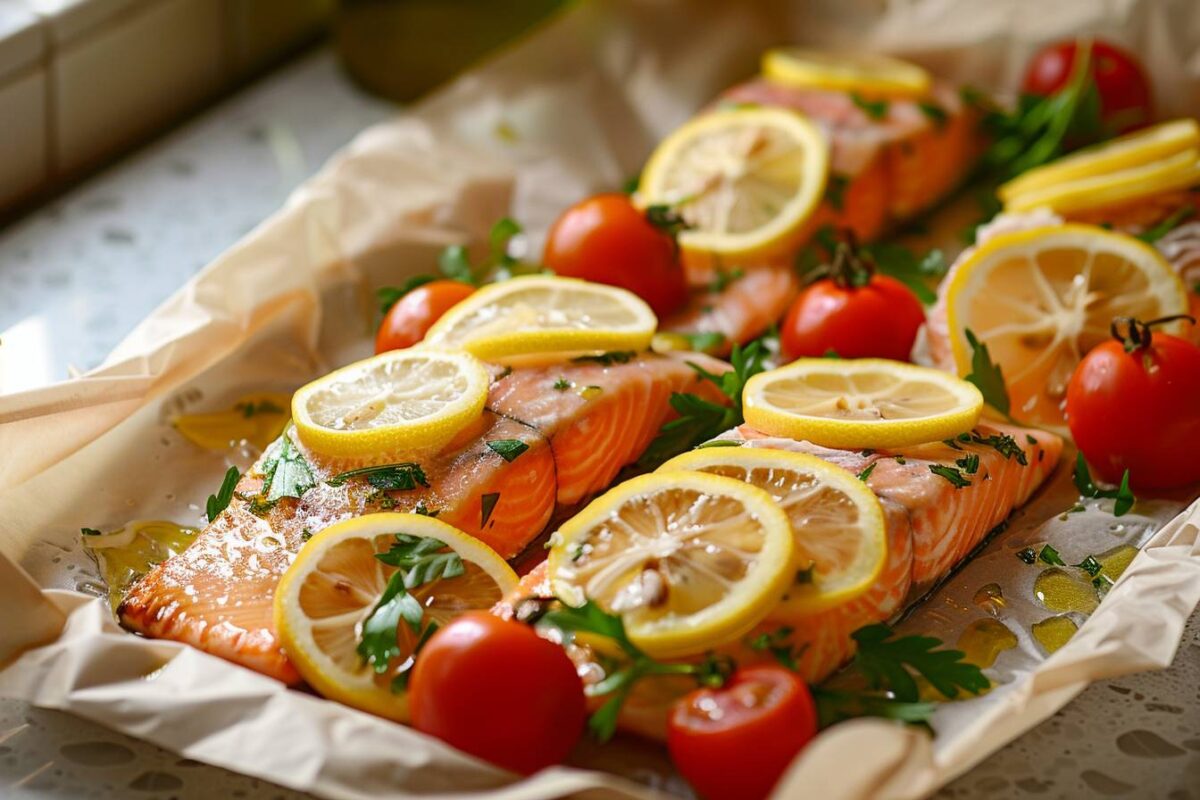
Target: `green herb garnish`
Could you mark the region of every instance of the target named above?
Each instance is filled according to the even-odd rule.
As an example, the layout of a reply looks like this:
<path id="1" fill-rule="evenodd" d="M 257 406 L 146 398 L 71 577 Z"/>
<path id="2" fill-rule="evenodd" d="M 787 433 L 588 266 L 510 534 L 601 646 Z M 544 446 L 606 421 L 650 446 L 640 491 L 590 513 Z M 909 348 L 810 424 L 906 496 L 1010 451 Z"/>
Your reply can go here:
<path id="1" fill-rule="evenodd" d="M 943 643 L 936 638 L 921 636 L 896 637 L 891 628 L 883 623 L 862 627 L 852 635 L 858 646 L 853 665 L 867 680 L 872 689 L 890 691 L 896 699 L 906 702 L 916 702 L 920 696 L 912 672 L 919 674 L 945 697 L 955 698 L 961 689 L 975 695 L 989 688 L 990 682 L 978 666 L 965 661 L 965 653 L 954 649 L 938 649 Z"/>
<path id="2" fill-rule="evenodd" d="M 565 391 L 571 388 L 573 384 L 564 377 L 561 377 L 556 380 L 552 386 L 553 389 L 557 391 Z"/>
<path id="3" fill-rule="evenodd" d="M 838 173 L 831 172 L 828 177 L 825 192 L 825 199 L 835 211 L 842 211 L 844 207 L 844 195 L 846 190 L 850 183 L 850 179 L 846 176 Z"/>
<path id="4" fill-rule="evenodd" d="M 430 485 L 426 476 L 420 465 L 414 462 L 397 463 L 359 468 L 341 473 L 328 480 L 330 486 L 339 486 L 354 478 L 363 477 L 374 488 L 383 491 L 404 491 L 413 490 L 420 486 L 426 487 Z"/>
<path id="5" fill-rule="evenodd" d="M 1037 553 L 1032 548 L 1026 547 L 1016 553 L 1016 556 L 1021 560 L 1028 565 L 1033 565 L 1037 559 Z"/>
<path id="6" fill-rule="evenodd" d="M 942 251 L 934 248 L 919 256 L 912 250 L 901 245 L 893 243 L 875 243 L 861 248 L 872 259 L 877 270 L 902 282 L 914 293 L 923 304 L 930 305 L 936 301 L 936 294 L 930 287 L 930 282 L 944 275 L 949 267 Z"/>
<path id="7" fill-rule="evenodd" d="M 932 123 L 936 129 L 940 130 L 945 128 L 948 122 L 949 116 L 945 109 L 939 105 L 931 101 L 923 101 L 918 103 L 918 108 Z"/>
<path id="8" fill-rule="evenodd" d="M 438 257 L 439 268 L 446 277 L 476 286 L 492 281 L 503 280 L 516 275 L 546 272 L 542 266 L 523 264 L 509 254 L 509 246 L 513 238 L 522 232 L 522 227 L 512 219 L 505 217 L 495 223 L 489 233 L 489 254 L 480 264 L 472 264 L 466 248 L 461 245 L 452 245 L 445 248 Z"/>
<path id="9" fill-rule="evenodd" d="M 866 482 L 876 467 L 878 462 L 873 462 L 857 474 L 858 479 L 861 481 Z"/>
<path id="10" fill-rule="evenodd" d="M 571 359 L 572 362 L 579 363 L 596 363 L 605 366 L 611 366 L 615 364 L 624 364 L 628 363 L 638 355 L 635 351 L 610 351 L 601 354 L 577 356 Z"/>
<path id="11" fill-rule="evenodd" d="M 1076 463 L 1073 478 L 1075 485 L 1083 497 L 1096 498 L 1110 498 L 1115 500 L 1113 511 L 1114 516 L 1119 517 L 1129 512 L 1137 500 L 1130 488 L 1129 483 L 1130 474 L 1128 468 L 1124 471 L 1120 485 L 1115 489 L 1100 489 L 1094 482 L 1082 453 L 1077 453 Z"/>
<path id="12" fill-rule="evenodd" d="M 208 496 L 206 504 L 206 515 L 209 522 L 214 521 L 229 505 L 234 495 L 234 490 L 241 476 L 239 469 L 235 466 L 230 466 L 226 473 L 217 494 Z"/>
<path id="13" fill-rule="evenodd" d="M 976 454 L 968 454 L 963 457 L 955 461 L 956 465 L 964 472 L 969 475 L 977 473 L 980 463 L 980 457 Z"/>
<path id="14" fill-rule="evenodd" d="M 786 668 L 793 671 L 798 671 L 798 660 L 804 649 L 803 645 L 798 648 L 792 644 L 793 628 L 787 626 L 783 626 L 771 632 L 765 632 L 746 640 L 746 644 L 750 649 L 761 652 L 767 652 Z"/>
<path id="15" fill-rule="evenodd" d="M 1079 568 L 1084 570 L 1093 578 L 1099 574 L 1103 568 L 1101 563 L 1090 554 L 1083 561 L 1076 565 Z"/>
<path id="16" fill-rule="evenodd" d="M 719 293 L 725 290 L 730 284 L 743 277 L 745 273 L 742 268 L 727 269 L 719 267 L 716 270 L 716 275 L 707 290 L 712 293 Z"/>
<path id="17" fill-rule="evenodd" d="M 465 571 L 461 556 L 438 539 L 398 533 L 394 537 L 395 541 L 386 553 L 376 553 L 375 558 L 381 562 L 397 568 L 404 572 L 403 584 L 407 590 L 439 579 L 461 576 Z"/>
<path id="18" fill-rule="evenodd" d="M 317 483 L 307 460 L 286 433 L 274 446 L 263 462 L 264 482 L 260 494 L 267 503 L 274 503 L 284 497 L 299 498 Z"/>
<path id="19" fill-rule="evenodd" d="M 1153 244 L 1176 228 L 1185 220 L 1193 216 L 1197 210 L 1193 204 L 1187 204 L 1174 212 L 1156 225 L 1137 235 L 1142 241 Z"/>
<path id="20" fill-rule="evenodd" d="M 419 275 L 408 278 L 401 286 L 385 286 L 375 290 L 381 313 L 386 315 L 393 305 L 410 292 L 419 287 L 437 280 L 436 276 L 426 275 Z"/>
<path id="21" fill-rule="evenodd" d="M 529 445 L 519 440 L 513 439 L 506 439 L 504 440 L 495 440 L 487 442 L 487 447 L 500 456 L 507 462 L 512 462 L 529 449 Z"/>
<path id="22" fill-rule="evenodd" d="M 99 536 L 103 535 L 103 532 L 97 529 L 89 528 L 80 528 L 82 536 Z"/>
<path id="23" fill-rule="evenodd" d="M 971 372 L 964 378 L 979 389 L 986 403 L 1010 419 L 1010 401 L 1003 375 L 1001 366 L 991 360 L 987 345 L 979 341 L 971 329 L 965 329 L 965 335 L 972 349 Z"/>
<path id="24" fill-rule="evenodd" d="M 494 492 L 492 493 L 484 493 L 481 497 L 481 520 L 480 527 L 482 528 L 487 525 L 500 498 L 500 492 Z"/>
<path id="25" fill-rule="evenodd" d="M 1050 565 L 1061 566 L 1067 566 L 1056 549 L 1049 544 L 1045 544 L 1038 553 L 1038 560 Z"/>
<path id="26" fill-rule="evenodd" d="M 932 473 L 945 479 L 951 483 L 955 489 L 960 489 L 965 487 L 971 485 L 971 481 L 963 476 L 961 472 L 956 468 L 943 465 L 930 465 L 929 469 Z"/>
<path id="27" fill-rule="evenodd" d="M 361 637 L 355 650 L 364 663 L 370 665 L 378 675 L 388 670 L 390 660 L 401 655 L 398 639 L 398 629 L 401 622 L 407 623 L 414 633 L 420 630 L 423 614 L 422 604 L 406 590 L 404 570 L 397 570 L 391 577 L 384 591 L 368 616 L 362 624 Z"/>
<path id="28" fill-rule="evenodd" d="M 644 211 L 646 220 L 653 226 L 669 236 L 676 242 L 678 235 L 692 227 L 677 210 L 668 205 L 651 205 Z"/>
<path id="29" fill-rule="evenodd" d="M 886 117 L 889 109 L 889 102 L 886 100 L 870 100 L 865 98 L 856 92 L 850 92 L 850 98 L 854 105 L 864 112 L 871 120 L 881 120 Z"/>
<path id="30" fill-rule="evenodd" d="M 726 340 L 725 335 L 719 332 L 701 332 L 689 334 L 677 334 L 688 341 L 688 345 L 690 350 L 698 352 L 706 352 L 714 349 L 724 344 Z"/>

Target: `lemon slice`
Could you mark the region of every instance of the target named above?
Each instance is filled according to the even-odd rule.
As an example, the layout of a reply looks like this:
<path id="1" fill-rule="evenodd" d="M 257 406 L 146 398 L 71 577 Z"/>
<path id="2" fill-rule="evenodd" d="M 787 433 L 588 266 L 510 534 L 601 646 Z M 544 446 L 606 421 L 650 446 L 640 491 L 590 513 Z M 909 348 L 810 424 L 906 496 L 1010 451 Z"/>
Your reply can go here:
<path id="1" fill-rule="evenodd" d="M 1193 119 L 1181 119 L 1163 123 L 1081 150 L 1041 167 L 1033 169 L 999 187 L 996 194 L 1007 204 L 1021 195 L 1044 190 L 1056 185 L 1088 178 L 1094 178 L 1159 161 L 1188 150 L 1200 148 L 1200 125 Z"/>
<path id="2" fill-rule="evenodd" d="M 1045 207 L 1061 214 L 1070 214 L 1093 209 L 1124 205 L 1139 199 L 1200 184 L 1200 150 L 1193 148 L 1159 160 L 1117 171 L 1058 183 L 1019 194 L 1005 202 L 1005 211 L 1019 212 Z"/>
<path id="3" fill-rule="evenodd" d="M 494 360 L 501 357 L 550 353 L 638 350 L 647 348 L 657 326 L 657 319 L 647 304 L 631 292 L 619 288 L 569 278 L 530 276 L 511 279 L 484 287 L 453 307 L 432 326 L 426 336 L 425 343 L 433 346 L 462 348 L 485 360 Z"/>
<path id="4" fill-rule="evenodd" d="M 930 90 L 932 83 L 929 73 L 915 64 L 879 54 L 857 53 L 836 53 L 797 47 L 784 47 L 767 50 L 762 57 L 761 71 L 767 79 L 785 85 L 860 92 L 883 95 L 923 95 Z"/>
<path id="5" fill-rule="evenodd" d="M 788 590 L 782 606 L 792 616 L 817 612 L 859 597 L 873 585 L 885 565 L 887 554 L 886 527 L 879 501 L 865 483 L 849 472 L 811 455 L 765 448 L 723 447 L 692 450 L 666 462 L 659 471 L 683 470 L 698 471 L 730 478 L 766 490 L 787 514 L 794 539 L 797 580 Z"/>
<path id="6" fill-rule="evenodd" d="M 828 169 L 829 145 L 820 130 L 798 113 L 780 108 L 733 108 L 700 115 L 669 135 L 652 154 L 643 172 L 638 191 L 639 202 L 645 206 L 666 205 L 678 212 L 690 227 L 677 237 L 684 251 L 716 254 L 725 257 L 765 257 L 788 252 L 823 196 Z"/>
<path id="7" fill-rule="evenodd" d="M 746 423 L 769 435 L 808 441 L 826 447 L 847 449 L 900 447 L 947 439 L 972 428 L 981 416 L 983 400 L 977 387 L 941 371 L 883 359 L 843 360 L 807 357 L 749 379 L 742 394 Z"/>
<path id="8" fill-rule="evenodd" d="M 393 680 L 410 666 L 414 648 L 430 622 L 440 626 L 468 611 L 485 610 L 517 587 L 518 577 L 496 552 L 458 529 L 425 515 L 380 512 L 348 520 L 326 528 L 304 545 L 278 585 L 274 600 L 275 624 L 285 651 L 305 681 L 324 696 L 397 721 L 407 721 L 407 699 L 403 691 L 393 691 Z M 366 622 L 373 616 L 388 588 L 408 582 L 406 592 L 422 612 L 416 626 L 406 617 L 399 618 L 395 643 L 397 652 L 377 669 L 359 653 Z M 405 569 L 405 575 L 377 558 L 402 542 L 396 536 L 410 537 L 406 543 L 428 540 L 422 544 L 423 566 Z"/>
<path id="9" fill-rule="evenodd" d="M 631 638 L 648 652 L 661 658 L 696 654 L 746 633 L 775 606 L 794 577 L 793 539 L 786 515 L 765 491 L 732 479 L 694 472 L 660 472 L 627 480 L 588 505 L 554 534 L 547 569 L 554 594 L 575 607 L 590 599 L 612 613 L 620 613 Z"/>
<path id="10" fill-rule="evenodd" d="M 484 365 L 468 353 L 412 349 L 392 351 L 351 364 L 302 387 L 292 398 L 292 417 L 303 444 L 329 456 L 371 458 L 399 451 L 436 452 L 482 413 L 489 387 L 489 376 Z"/>
<path id="11" fill-rule="evenodd" d="M 1157 249 L 1132 237 L 1081 224 L 1068 224 L 999 235 L 987 241 L 956 266 L 945 292 L 951 349 L 960 375 L 971 371 L 972 349 L 964 332 L 968 329 L 988 348 L 991 359 L 1002 367 L 1014 418 L 1035 424 L 1058 425 L 1063 421 L 1060 407 L 1070 377 L 1084 353 L 1110 337 L 1109 326 L 1114 316 L 1133 316 L 1144 320 L 1185 313 L 1189 305 L 1182 281 Z M 1181 322 L 1164 328 L 1177 333 Z"/>
<path id="12" fill-rule="evenodd" d="M 244 440 L 264 450 L 281 435 L 289 420 L 290 395 L 271 392 L 260 392 L 240 397 L 232 408 L 221 411 L 179 415 L 172 420 L 172 424 L 181 435 L 200 447 L 220 452 L 225 451 Z"/>

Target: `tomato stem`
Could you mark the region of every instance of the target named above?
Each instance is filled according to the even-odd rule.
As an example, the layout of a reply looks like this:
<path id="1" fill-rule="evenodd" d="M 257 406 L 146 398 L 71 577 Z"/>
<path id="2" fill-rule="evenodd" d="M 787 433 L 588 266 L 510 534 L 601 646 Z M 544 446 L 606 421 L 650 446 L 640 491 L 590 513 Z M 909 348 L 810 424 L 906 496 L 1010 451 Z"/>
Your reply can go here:
<path id="1" fill-rule="evenodd" d="M 1172 322 L 1185 319 L 1196 325 L 1196 319 L 1189 314 L 1177 314 L 1146 321 L 1142 321 L 1135 318 L 1118 316 L 1113 319 L 1110 325 L 1110 331 L 1114 339 L 1121 342 L 1127 353 L 1132 353 L 1140 349 L 1147 349 L 1151 343 L 1153 326 L 1166 324 Z M 1125 325 L 1125 333 L 1121 332 L 1121 325 Z"/>
<path id="2" fill-rule="evenodd" d="M 860 246 L 856 235 L 852 228 L 842 228 L 838 230 L 829 263 L 811 272 L 810 282 L 829 277 L 839 288 L 859 288 L 867 285 L 877 270 L 873 257 Z"/>

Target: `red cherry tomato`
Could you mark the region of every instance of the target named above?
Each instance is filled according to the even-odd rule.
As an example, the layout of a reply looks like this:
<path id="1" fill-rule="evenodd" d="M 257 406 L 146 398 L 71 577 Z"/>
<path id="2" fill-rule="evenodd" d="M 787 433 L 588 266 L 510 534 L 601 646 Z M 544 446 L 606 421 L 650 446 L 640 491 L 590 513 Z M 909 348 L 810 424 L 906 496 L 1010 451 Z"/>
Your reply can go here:
<path id="1" fill-rule="evenodd" d="M 676 246 L 671 236 L 649 222 L 643 212 L 635 208 L 627 196 L 619 194 L 601 194 L 577 203 L 562 214 L 548 233 L 542 262 L 557 274 L 625 288 L 645 300 L 661 319 L 679 308 L 687 299 L 687 284 Z"/>
<path id="2" fill-rule="evenodd" d="M 766 797 L 796 755 L 817 733 L 817 715 L 809 689 L 796 674 L 779 666 L 763 665 L 738 669 L 723 688 L 695 690 L 675 704 L 668 720 L 668 746 L 672 760 L 680 772 L 705 800 L 753 800 Z"/>
<path id="3" fill-rule="evenodd" d="M 1096 473 L 1107 482 L 1118 482 L 1127 468 L 1133 486 L 1149 488 L 1170 488 L 1200 481 L 1200 366 L 1200 347 L 1184 339 L 1160 332 L 1149 333 L 1147 327 L 1134 323 L 1131 333 L 1140 340 L 1131 344 L 1131 353 L 1120 339 L 1106 342 L 1090 350 L 1077 367 L 1069 383 L 1066 398 L 1066 418 L 1076 444 Z"/>
<path id="4" fill-rule="evenodd" d="M 873 274 L 865 285 L 856 287 L 831 279 L 822 279 L 805 288 L 789 309 L 780 331 L 783 352 L 789 359 L 824 356 L 831 351 L 844 358 L 876 357 L 904 361 L 909 359 L 916 335 L 925 318 L 923 307 L 915 295 L 905 285 L 889 276 Z"/>
<path id="5" fill-rule="evenodd" d="M 422 341 L 431 326 L 450 308 L 473 293 L 474 287 L 457 281 L 447 280 L 436 280 L 418 287 L 407 293 L 389 309 L 377 333 L 375 347 L 375 353 L 410 347 Z"/>
<path id="6" fill-rule="evenodd" d="M 571 660 L 560 646 L 538 636 L 529 626 L 478 611 L 459 617 L 434 634 L 419 653 L 409 684 L 409 700 L 412 723 L 417 729 L 437 737 L 459 749 L 513 771 L 526 775 L 564 760 L 583 730 L 586 714 L 583 685 Z"/>
<path id="7" fill-rule="evenodd" d="M 1153 107 L 1151 86 L 1141 65 L 1133 55 L 1107 42 L 1097 40 L 1092 43 L 1090 68 L 1100 96 L 1101 118 L 1114 132 L 1124 132 L 1150 123 L 1153 117 Z M 1023 84 L 1024 93 L 1047 96 L 1059 91 L 1070 80 L 1078 48 L 1076 42 L 1068 41 L 1050 45 L 1039 51 L 1030 62 Z"/>

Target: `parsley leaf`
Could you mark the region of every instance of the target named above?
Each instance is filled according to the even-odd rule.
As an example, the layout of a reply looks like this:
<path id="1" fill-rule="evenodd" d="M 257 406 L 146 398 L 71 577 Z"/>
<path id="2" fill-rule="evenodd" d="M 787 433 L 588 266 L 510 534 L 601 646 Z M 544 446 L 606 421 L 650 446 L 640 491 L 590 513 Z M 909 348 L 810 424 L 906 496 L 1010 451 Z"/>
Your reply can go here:
<path id="1" fill-rule="evenodd" d="M 736 268 L 728 270 L 720 267 L 716 268 L 716 275 L 708 288 L 709 293 L 719 293 L 723 291 L 730 285 L 745 275 L 744 269 Z"/>
<path id="2" fill-rule="evenodd" d="M 965 478 L 957 468 L 944 465 L 937 464 L 929 466 L 930 472 L 943 478 L 950 482 L 957 490 L 973 484 L 969 479 Z"/>
<path id="3" fill-rule="evenodd" d="M 856 475 L 860 481 L 866 482 L 876 467 L 878 462 L 873 462 Z"/>
<path id="4" fill-rule="evenodd" d="M 871 120 L 880 120 L 887 116 L 889 108 L 889 102 L 886 100 L 870 100 L 865 98 L 856 92 L 850 92 L 850 98 L 854 105 L 865 113 Z"/>
<path id="5" fill-rule="evenodd" d="M 1073 478 L 1075 485 L 1083 497 L 1098 498 L 1110 498 L 1115 500 L 1113 511 L 1114 516 L 1119 517 L 1129 512 L 1137 500 L 1130 488 L 1129 483 L 1130 474 L 1128 468 L 1124 471 L 1120 485 L 1115 489 L 1100 489 L 1094 482 L 1082 453 L 1077 453 L 1076 463 Z"/>
<path id="6" fill-rule="evenodd" d="M 942 251 L 937 249 L 930 250 L 920 257 L 910 249 L 898 244 L 882 242 L 864 246 L 862 250 L 873 262 L 878 271 L 902 282 L 927 306 L 936 302 L 936 294 L 930 287 L 930 281 L 939 278 L 947 272 L 948 265 Z"/>
<path id="7" fill-rule="evenodd" d="M 1008 418 L 1010 413 L 1010 401 L 1003 375 L 1001 366 L 992 362 L 987 345 L 979 341 L 971 329 L 966 329 L 965 334 L 972 351 L 971 372 L 964 378 L 979 389 L 985 402 Z"/>
<path id="8" fill-rule="evenodd" d="M 882 623 L 859 628 L 852 636 L 857 644 L 853 665 L 867 680 L 872 689 L 890 691 L 896 699 L 906 702 L 917 702 L 920 696 L 912 672 L 919 674 L 945 697 L 954 698 L 961 689 L 976 695 L 990 687 L 990 682 L 978 666 L 965 661 L 965 653 L 952 649 L 936 649 L 943 643 L 936 638 L 921 636 L 895 637 L 891 628 Z"/>
<path id="9" fill-rule="evenodd" d="M 494 440 L 487 442 L 487 447 L 500 456 L 507 462 L 511 463 L 517 458 L 529 449 L 529 445 L 519 440 L 513 439 L 506 439 L 502 440 Z"/>
<path id="10" fill-rule="evenodd" d="M 274 503 L 284 497 L 299 498 L 316 484 L 316 480 L 307 461 L 288 435 L 284 435 L 277 443 L 272 452 L 263 463 L 263 470 L 265 477 L 261 493 L 267 503 Z"/>
<path id="11" fill-rule="evenodd" d="M 553 389 L 557 391 L 566 391 L 572 387 L 572 383 L 564 377 L 559 377 L 552 386 Z"/>
<path id="12" fill-rule="evenodd" d="M 700 332 L 691 334 L 677 334 L 687 340 L 690 351 L 705 352 L 713 350 L 725 343 L 726 339 L 725 334 L 718 332 Z"/>
<path id="13" fill-rule="evenodd" d="M 1059 566 L 1067 566 L 1056 549 L 1049 544 L 1045 544 L 1038 553 L 1038 559 L 1047 564 Z"/>
<path id="14" fill-rule="evenodd" d="M 229 505 L 234 495 L 235 488 L 242 475 L 236 466 L 231 466 L 227 471 L 218 492 L 214 495 L 209 495 L 206 504 L 206 515 L 209 522 L 214 521 Z M 92 529 L 84 529 L 85 536 Z"/>
<path id="15" fill-rule="evenodd" d="M 693 227 L 682 216 L 679 212 L 669 205 L 660 204 L 648 206 L 645 210 L 644 215 L 647 221 L 653 226 L 669 236 L 675 241 L 680 233 Z"/>
<path id="16" fill-rule="evenodd" d="M 967 474 L 973 474 L 977 473 L 980 463 L 980 457 L 976 454 L 968 454 L 963 457 L 956 460 L 955 464 Z"/>
<path id="17" fill-rule="evenodd" d="M 495 223 L 489 233 L 489 254 L 480 264 L 472 264 L 466 248 L 461 245 L 452 245 L 445 248 L 438 257 L 439 270 L 448 278 L 478 286 L 490 281 L 501 280 L 517 275 L 545 271 L 542 266 L 524 264 L 509 254 L 510 241 L 522 231 L 522 226 L 506 216 Z"/>
<path id="18" fill-rule="evenodd" d="M 415 489 L 419 486 L 428 487 L 430 484 L 421 466 L 413 461 L 365 467 L 343 472 L 329 479 L 328 484 L 332 486 L 341 486 L 352 478 L 365 477 L 370 486 L 382 491 L 406 491 Z"/>
<path id="19" fill-rule="evenodd" d="M 371 665 L 377 674 L 386 673 L 391 659 L 401 655 L 398 639 L 398 629 L 401 622 L 406 622 L 415 633 L 420 630 L 424 610 L 419 601 L 405 590 L 405 573 L 398 569 L 391 577 L 382 595 L 362 625 L 361 639 L 355 650 L 364 663 Z"/>
<path id="20" fill-rule="evenodd" d="M 103 532 L 97 529 L 89 528 L 80 528 L 82 536 L 99 536 L 103 535 Z"/>
<path id="21" fill-rule="evenodd" d="M 440 540 L 430 537 L 421 537 L 397 533 L 394 542 L 386 553 L 379 553 L 374 556 L 381 562 L 397 568 L 404 572 L 403 584 L 407 590 L 439 579 L 461 576 L 465 571 L 461 556 Z"/>
<path id="22" fill-rule="evenodd" d="M 382 314 L 386 315 L 393 305 L 413 290 L 428 283 L 435 281 L 437 277 L 430 275 L 418 275 L 409 278 L 399 286 L 384 286 L 376 290 L 376 295 Z"/>
<path id="23" fill-rule="evenodd" d="M 817 706 L 820 727 L 824 728 L 841 721 L 862 717 L 874 717 L 893 720 L 911 724 L 926 725 L 937 708 L 937 702 L 907 702 L 876 694 L 835 691 L 821 687 L 812 687 L 812 694 Z"/>
<path id="24" fill-rule="evenodd" d="M 918 108 L 932 123 L 935 129 L 940 130 L 945 128 L 949 119 L 948 114 L 944 108 L 936 103 L 931 101 L 923 101 L 918 103 Z"/>
<path id="25" fill-rule="evenodd" d="M 769 653 L 783 666 L 792 671 L 798 671 L 797 660 L 803 652 L 804 647 L 796 648 L 791 641 L 794 630 L 787 626 L 782 626 L 774 631 L 762 633 L 746 641 L 746 645 L 752 650 Z"/>
<path id="26" fill-rule="evenodd" d="M 500 498 L 500 492 L 493 492 L 481 495 L 481 519 L 480 528 L 486 526 L 489 521 Z"/>

